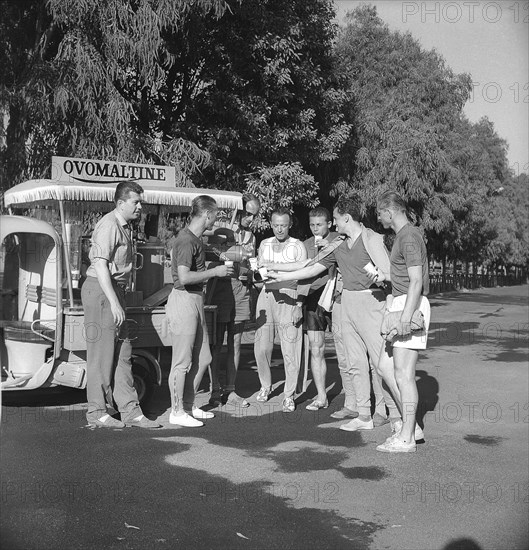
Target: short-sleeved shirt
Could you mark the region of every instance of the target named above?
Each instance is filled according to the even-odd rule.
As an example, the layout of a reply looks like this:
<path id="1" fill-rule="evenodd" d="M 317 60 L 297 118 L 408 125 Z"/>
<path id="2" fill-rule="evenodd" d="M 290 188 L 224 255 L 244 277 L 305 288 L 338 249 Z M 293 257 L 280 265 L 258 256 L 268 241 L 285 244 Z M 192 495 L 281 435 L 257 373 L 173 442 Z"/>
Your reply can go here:
<path id="1" fill-rule="evenodd" d="M 94 265 L 95 261 L 99 259 L 103 259 L 107 261 L 112 279 L 117 283 L 121 285 L 127 285 L 130 281 L 130 276 L 132 268 L 133 252 L 132 232 L 130 226 L 115 209 L 104 216 L 96 225 L 91 238 L 91 247 L 89 252 L 90 266 L 88 267 L 86 275 L 92 277 L 97 277 Z"/>
<path id="2" fill-rule="evenodd" d="M 302 242 L 298 239 L 289 236 L 283 243 L 279 243 L 275 237 L 264 239 L 260 246 L 260 255 L 263 261 L 277 263 L 289 263 L 299 261 L 303 257 L 305 250 Z M 275 290 L 283 288 L 297 289 L 297 281 L 287 281 L 285 282 L 275 282 L 265 283 L 266 290 Z"/>
<path id="3" fill-rule="evenodd" d="M 359 235 L 350 250 L 347 245 L 347 239 L 330 254 L 318 262 L 324 266 L 329 267 L 336 264 L 340 270 L 343 280 L 343 290 L 356 291 L 365 290 L 375 286 L 373 282 L 364 270 L 364 266 L 369 263 L 371 259 L 364 245 L 361 234 Z"/>
<path id="4" fill-rule="evenodd" d="M 397 232 L 390 256 L 391 269 L 392 295 L 397 296 L 407 294 L 410 282 L 407 268 L 415 266 L 422 266 L 423 284 L 422 294 L 426 296 L 429 292 L 429 278 L 427 252 L 423 236 L 420 230 L 417 227 L 407 224 Z"/>
<path id="5" fill-rule="evenodd" d="M 174 242 L 172 252 L 172 273 L 175 289 L 196 293 L 203 293 L 203 283 L 184 285 L 180 282 L 178 276 L 178 266 L 183 266 L 188 267 L 190 271 L 197 272 L 205 271 L 205 253 L 202 239 L 198 237 L 186 227 L 180 230 Z"/>
<path id="6" fill-rule="evenodd" d="M 311 284 L 309 294 L 312 294 L 321 289 L 325 286 L 329 278 L 329 271 L 327 270 L 316 277 L 299 282 L 301 283 L 310 282 Z M 313 259 L 321 249 L 315 246 L 315 237 L 313 236 L 304 241 L 303 243 L 306 249 L 308 259 Z M 325 239 L 328 243 L 332 242 L 339 234 L 335 232 L 330 232 Z"/>

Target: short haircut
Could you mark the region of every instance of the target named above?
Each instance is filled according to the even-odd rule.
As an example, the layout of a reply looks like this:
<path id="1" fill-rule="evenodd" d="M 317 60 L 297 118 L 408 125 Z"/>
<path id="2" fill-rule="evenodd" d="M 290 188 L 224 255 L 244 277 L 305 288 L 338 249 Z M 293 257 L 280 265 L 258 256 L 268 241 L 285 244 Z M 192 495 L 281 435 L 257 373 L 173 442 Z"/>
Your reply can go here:
<path id="1" fill-rule="evenodd" d="M 326 221 L 331 221 L 331 215 L 328 209 L 324 207 L 319 206 L 309 211 L 309 218 L 312 217 L 325 217 Z"/>
<path id="2" fill-rule="evenodd" d="M 292 215 L 289 209 L 285 207 L 280 206 L 275 208 L 274 208 L 271 213 L 270 218 L 271 220 L 273 215 L 283 216 L 286 215 L 290 218 L 289 219 L 290 223 L 292 220 Z"/>
<path id="3" fill-rule="evenodd" d="M 255 195 L 251 193 L 244 193 L 242 197 L 243 205 L 243 209 L 245 209 L 246 205 L 247 204 L 251 202 L 255 202 L 257 205 L 259 209 L 261 205 L 260 199 Z"/>
<path id="4" fill-rule="evenodd" d="M 348 214 L 356 221 L 360 221 L 362 217 L 361 202 L 358 196 L 352 194 L 350 195 L 343 195 L 339 197 L 334 207 L 340 215 Z"/>
<path id="5" fill-rule="evenodd" d="M 392 191 L 386 191 L 380 195 L 377 200 L 377 207 L 382 209 L 386 208 L 393 209 L 393 210 L 407 212 L 407 207 L 405 202 L 401 195 L 396 192 Z"/>
<path id="6" fill-rule="evenodd" d="M 122 181 L 117 185 L 114 196 L 114 202 L 117 206 L 117 202 L 120 200 L 126 201 L 129 197 L 130 193 L 134 193 L 141 194 L 144 192 L 143 188 L 135 181 Z"/>
<path id="7" fill-rule="evenodd" d="M 199 195 L 193 199 L 192 204 L 190 215 L 193 218 L 201 215 L 207 211 L 218 210 L 218 206 L 215 200 L 211 197 L 207 195 Z"/>

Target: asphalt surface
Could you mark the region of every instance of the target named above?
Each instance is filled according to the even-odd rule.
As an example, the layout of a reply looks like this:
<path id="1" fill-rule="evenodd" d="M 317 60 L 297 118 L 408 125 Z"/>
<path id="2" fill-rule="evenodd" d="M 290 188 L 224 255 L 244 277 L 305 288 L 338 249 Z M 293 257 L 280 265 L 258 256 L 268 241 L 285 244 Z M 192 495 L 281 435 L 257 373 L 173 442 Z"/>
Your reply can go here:
<path id="1" fill-rule="evenodd" d="M 343 432 L 329 415 L 343 404 L 332 339 L 328 338 L 328 384 L 331 403 L 328 409 L 314 412 L 304 410 L 314 393 L 313 387 L 297 399 L 296 413 L 281 413 L 282 371 L 279 350 L 275 350 L 274 396 L 266 405 L 254 402 L 259 386 L 249 333 L 244 342 L 238 392 L 253 402 L 250 408 L 240 412 L 226 406 L 213 409 L 218 415 L 199 430 L 168 425 L 169 396 L 166 381 L 151 400 L 147 414 L 165 425 L 161 430 L 87 428 L 84 413 L 86 393 L 72 390 L 4 393 L 1 426 L 1 545 L 3 550 L 58 549 L 339 549 L 524 549 L 528 547 L 529 465 L 528 350 L 529 328 L 527 286 L 490 289 L 432 297 L 432 324 L 428 350 L 421 354 L 417 372 L 421 419 L 427 438 L 415 454 L 389 455 L 374 450 L 390 433 L 389 425 L 366 432 Z M 198 394 L 198 404 L 208 403 L 207 391 Z"/>

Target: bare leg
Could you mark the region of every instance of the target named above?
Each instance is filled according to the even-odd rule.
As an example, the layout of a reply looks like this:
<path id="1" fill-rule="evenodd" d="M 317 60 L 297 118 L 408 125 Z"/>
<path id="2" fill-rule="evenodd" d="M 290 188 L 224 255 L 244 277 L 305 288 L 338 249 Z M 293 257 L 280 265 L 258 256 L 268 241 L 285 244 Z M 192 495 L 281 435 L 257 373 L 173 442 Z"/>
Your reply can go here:
<path id="1" fill-rule="evenodd" d="M 383 381 L 389 389 L 390 392 L 393 397 L 399 411 L 402 417 L 402 402 L 401 395 L 395 376 L 395 367 L 392 352 L 392 348 L 384 341 L 380 354 L 377 369 L 378 374 L 382 377 Z"/>
<path id="2" fill-rule="evenodd" d="M 307 330 L 311 355 L 311 369 L 313 376 L 314 383 L 318 393 L 317 397 L 320 402 L 323 403 L 327 400 L 326 387 L 326 376 L 327 368 L 324 354 L 325 352 L 325 335 L 323 331 Z"/>
<path id="3" fill-rule="evenodd" d="M 395 367 L 395 378 L 400 392 L 402 403 L 402 414 L 403 426 L 399 438 L 406 442 L 411 442 L 415 441 L 414 433 L 418 400 L 418 395 L 415 376 L 416 365 L 418 358 L 418 352 L 414 350 L 393 347 L 393 351 Z"/>

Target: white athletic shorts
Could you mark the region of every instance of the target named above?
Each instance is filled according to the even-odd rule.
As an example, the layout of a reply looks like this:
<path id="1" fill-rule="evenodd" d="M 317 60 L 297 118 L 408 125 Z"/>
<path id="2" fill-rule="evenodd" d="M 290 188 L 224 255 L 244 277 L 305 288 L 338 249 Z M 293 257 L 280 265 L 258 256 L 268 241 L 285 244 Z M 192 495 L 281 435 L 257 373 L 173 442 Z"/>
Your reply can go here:
<path id="1" fill-rule="evenodd" d="M 419 350 L 426 349 L 427 345 L 428 333 L 430 322 L 431 309 L 428 299 L 423 295 L 418 309 L 423 313 L 425 325 L 425 329 L 419 332 L 415 332 L 409 336 L 401 337 L 397 336 L 392 340 L 391 345 L 394 347 Z M 393 302 L 389 310 L 391 312 L 403 310 L 406 302 L 406 294 L 393 298 Z"/>

